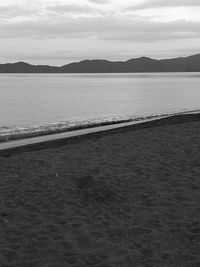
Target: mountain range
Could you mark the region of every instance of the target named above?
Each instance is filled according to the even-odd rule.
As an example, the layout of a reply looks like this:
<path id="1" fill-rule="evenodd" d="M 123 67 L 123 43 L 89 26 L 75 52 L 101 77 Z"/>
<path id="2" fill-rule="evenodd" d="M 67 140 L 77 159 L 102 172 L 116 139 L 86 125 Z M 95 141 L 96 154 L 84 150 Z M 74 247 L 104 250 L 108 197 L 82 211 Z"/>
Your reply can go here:
<path id="1" fill-rule="evenodd" d="M 200 54 L 192 55 L 192 56 L 158 60 L 147 57 L 141 57 L 132 59 L 125 61 L 113 61 L 94 59 L 96 60 L 85 60 L 64 65 L 60 67 L 55 66 L 41 65 L 33 65 L 23 62 L 0 64 L 0 73 L 128 73 L 151 72 L 200 72 Z"/>

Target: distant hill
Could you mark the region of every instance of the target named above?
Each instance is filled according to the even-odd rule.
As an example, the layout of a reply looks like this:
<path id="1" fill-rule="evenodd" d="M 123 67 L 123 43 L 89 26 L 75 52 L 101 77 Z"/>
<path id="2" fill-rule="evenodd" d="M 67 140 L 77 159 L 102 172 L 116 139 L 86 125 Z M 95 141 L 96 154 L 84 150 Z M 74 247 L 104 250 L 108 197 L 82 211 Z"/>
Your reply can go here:
<path id="1" fill-rule="evenodd" d="M 200 72 L 200 54 L 187 57 L 183 57 L 168 59 L 157 60 L 146 57 L 135 58 L 127 61 L 115 61 L 115 62 L 104 60 L 85 60 L 78 62 L 71 63 L 60 67 L 44 65 L 33 65 L 23 62 L 0 64 L 0 73 L 128 73 L 151 72 Z"/>

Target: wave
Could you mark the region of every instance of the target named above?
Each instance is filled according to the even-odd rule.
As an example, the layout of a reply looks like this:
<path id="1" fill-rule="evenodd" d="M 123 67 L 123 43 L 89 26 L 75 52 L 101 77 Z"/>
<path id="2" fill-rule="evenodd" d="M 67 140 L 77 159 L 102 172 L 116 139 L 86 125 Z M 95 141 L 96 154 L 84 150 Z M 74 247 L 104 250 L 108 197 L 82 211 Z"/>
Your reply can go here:
<path id="1" fill-rule="evenodd" d="M 49 123 L 45 125 L 38 125 L 23 127 L 12 127 L 4 126 L 0 127 L 0 142 L 7 142 L 12 140 L 16 140 L 34 137 L 59 133 L 78 130 L 83 129 L 96 127 L 122 123 L 131 122 L 140 122 L 150 120 L 159 119 L 170 116 L 186 114 L 193 113 L 199 113 L 200 110 L 183 110 L 185 111 L 178 112 L 161 114 L 144 116 L 138 117 L 113 117 L 80 121 L 75 120 L 56 123 Z"/>

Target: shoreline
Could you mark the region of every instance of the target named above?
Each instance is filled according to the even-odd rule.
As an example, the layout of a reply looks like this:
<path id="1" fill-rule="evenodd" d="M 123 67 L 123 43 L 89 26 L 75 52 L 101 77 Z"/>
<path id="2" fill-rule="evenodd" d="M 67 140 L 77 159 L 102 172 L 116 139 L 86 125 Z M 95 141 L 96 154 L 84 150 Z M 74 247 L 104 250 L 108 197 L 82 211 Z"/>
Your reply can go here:
<path id="1" fill-rule="evenodd" d="M 0 144 L 6 142 L 10 142 L 15 140 L 19 140 L 31 138 L 36 138 L 36 137 L 52 135 L 69 132 L 74 131 L 82 130 L 90 128 L 97 128 L 102 126 L 106 126 L 115 125 L 126 123 L 132 123 L 134 124 L 152 120 L 157 119 L 163 118 L 174 115 L 181 114 L 190 113 L 190 111 L 187 112 L 185 111 L 177 113 L 169 113 L 157 115 L 153 115 L 138 117 L 133 118 L 129 117 L 122 119 L 117 119 L 111 118 L 113 119 L 98 120 L 97 118 L 96 122 L 94 119 L 90 121 L 86 122 L 87 121 L 78 122 L 73 125 L 69 126 L 70 122 L 68 123 L 50 123 L 46 125 L 42 125 L 26 127 L 22 128 L 24 132 L 14 133 L 8 133 L 0 134 Z M 193 111 L 196 112 L 200 112 L 198 111 Z M 25 131 L 28 130 L 27 132 Z"/>
<path id="2" fill-rule="evenodd" d="M 15 129 L 7 131 L 9 132 L 4 131 L 0 132 L 0 144 L 2 143 L 31 138 L 36 138 L 41 136 L 45 136 L 58 134 L 63 133 L 74 131 L 82 130 L 90 128 L 97 128 L 102 126 L 106 126 L 115 125 L 126 123 L 131 123 L 135 124 L 153 120 L 160 119 L 171 116 L 189 114 L 195 114 L 200 112 L 200 110 L 187 110 L 183 111 L 177 112 L 143 116 L 137 117 L 132 117 L 128 116 L 127 118 L 114 118 L 94 119 L 87 121 L 88 120 L 82 121 L 73 121 L 54 123 L 49 123 L 45 125 L 39 125 L 27 126 L 21 127 L 21 130 Z M 9 129 L 9 127 L 3 127 L 2 125 L 2 129 L 5 128 Z"/>
<path id="3" fill-rule="evenodd" d="M 99 136 L 111 133 L 115 133 L 119 131 L 128 131 L 157 126 L 168 124 L 172 124 L 183 123 L 190 121 L 195 121 L 200 120 L 200 115 L 199 111 L 180 112 L 180 113 L 162 115 L 148 116 L 142 120 L 123 120 L 120 122 L 112 122 L 100 124 L 100 126 L 95 125 L 91 127 L 76 129 L 78 130 L 73 130 L 63 131 L 56 133 L 40 135 L 33 137 L 29 137 L 10 141 L 6 142 L 0 142 L 0 155 L 4 153 L 13 153 L 11 152 L 39 149 L 51 147 L 68 143 L 75 141 L 75 143 L 77 139 L 82 140 L 88 137 L 93 136 Z"/>
<path id="4" fill-rule="evenodd" d="M 99 122 L 92 122 L 86 123 L 82 122 L 78 123 L 77 124 L 72 126 L 67 126 L 64 122 L 62 127 L 56 129 L 57 125 L 61 125 L 63 123 L 54 124 L 50 124 L 42 126 L 42 125 L 37 126 L 33 126 L 32 129 L 36 128 L 35 129 L 29 132 L 14 134 L 15 133 L 0 135 L 0 143 L 8 142 L 16 140 L 20 140 L 29 138 L 33 138 L 43 136 L 52 135 L 74 131 L 82 130 L 90 128 L 97 128 L 103 126 L 119 124 L 133 122 L 133 123 L 145 121 L 145 120 L 168 116 L 168 114 L 164 115 L 156 115 L 152 116 L 140 117 L 132 119 L 131 118 L 115 120 L 103 120 Z M 40 130 L 36 130 L 39 128 L 42 128 L 43 126 L 45 129 Z"/>

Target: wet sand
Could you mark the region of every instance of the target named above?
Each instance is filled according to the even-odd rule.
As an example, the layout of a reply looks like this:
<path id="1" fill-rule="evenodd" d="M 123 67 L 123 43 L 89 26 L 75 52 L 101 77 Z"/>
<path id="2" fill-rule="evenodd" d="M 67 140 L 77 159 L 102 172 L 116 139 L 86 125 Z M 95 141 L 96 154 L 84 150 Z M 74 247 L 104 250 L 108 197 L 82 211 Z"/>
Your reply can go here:
<path id="1" fill-rule="evenodd" d="M 4 266 L 68 266 L 83 267 L 92 266 L 103 267 L 114 266 L 118 267 L 147 266 L 178 266 L 195 267 L 200 266 L 200 121 L 200 115 L 191 115 L 162 120 L 142 127 L 130 127 L 105 133 L 94 134 L 79 138 L 75 138 L 62 143 L 49 144 L 44 147 L 39 146 L 25 150 L 6 152 L 0 154 L 0 263 Z"/>

